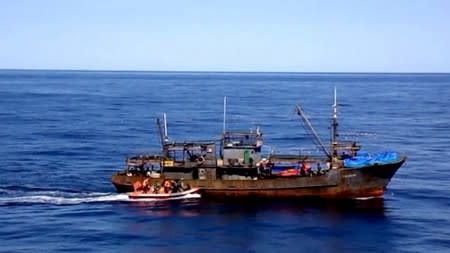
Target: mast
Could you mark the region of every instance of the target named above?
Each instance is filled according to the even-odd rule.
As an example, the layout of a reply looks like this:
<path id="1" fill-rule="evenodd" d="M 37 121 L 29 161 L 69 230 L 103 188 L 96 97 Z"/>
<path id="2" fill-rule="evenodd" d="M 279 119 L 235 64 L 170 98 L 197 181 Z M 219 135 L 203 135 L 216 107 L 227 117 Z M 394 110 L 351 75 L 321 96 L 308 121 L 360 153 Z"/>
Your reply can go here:
<path id="1" fill-rule="evenodd" d="M 220 142 L 220 148 L 219 155 L 220 153 L 220 158 L 223 159 L 223 150 L 225 143 L 226 125 L 226 119 L 227 101 L 226 96 L 224 96 L 223 105 L 223 127 Z"/>
<path id="2" fill-rule="evenodd" d="M 158 117 L 156 120 L 158 130 L 160 137 L 161 146 L 163 154 L 166 154 L 166 145 L 169 141 L 169 139 L 167 133 L 167 120 L 165 112 L 163 115 L 163 121 L 164 127 L 161 123 L 160 119 Z"/>
<path id="3" fill-rule="evenodd" d="M 164 151 L 165 140 L 163 131 L 159 117 L 158 119 L 157 117 L 156 122 L 157 126 L 160 137 L 161 147 L 162 145 L 162 150 Z"/>
<path id="4" fill-rule="evenodd" d="M 167 126 L 167 122 L 166 113 L 163 114 L 164 122 L 164 143 L 167 143 L 168 141 L 168 135 Z"/>
<path id="5" fill-rule="evenodd" d="M 333 106 L 333 113 L 331 125 L 331 150 L 332 156 L 336 156 L 337 154 L 336 155 L 337 149 L 336 151 L 337 143 L 337 125 L 338 127 L 337 118 L 337 90 L 335 85 L 334 90 L 334 98 L 332 108 Z"/>

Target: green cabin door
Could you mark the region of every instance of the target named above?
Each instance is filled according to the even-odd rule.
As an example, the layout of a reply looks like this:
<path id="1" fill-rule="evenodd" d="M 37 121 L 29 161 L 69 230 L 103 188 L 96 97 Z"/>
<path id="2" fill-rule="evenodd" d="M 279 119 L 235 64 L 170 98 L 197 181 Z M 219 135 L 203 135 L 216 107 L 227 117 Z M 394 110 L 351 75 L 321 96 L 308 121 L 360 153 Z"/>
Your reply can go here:
<path id="1" fill-rule="evenodd" d="M 243 157 L 244 161 L 245 162 L 243 163 L 248 165 L 250 162 L 250 150 L 244 150 Z"/>

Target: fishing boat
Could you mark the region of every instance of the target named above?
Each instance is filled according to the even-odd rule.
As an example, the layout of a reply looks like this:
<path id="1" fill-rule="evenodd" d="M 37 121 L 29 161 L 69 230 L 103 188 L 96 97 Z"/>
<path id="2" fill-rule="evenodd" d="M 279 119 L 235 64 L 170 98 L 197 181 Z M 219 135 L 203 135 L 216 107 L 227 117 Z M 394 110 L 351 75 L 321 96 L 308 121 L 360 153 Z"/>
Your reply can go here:
<path id="1" fill-rule="evenodd" d="M 127 159 L 125 169 L 114 174 L 111 179 L 118 192 L 130 192 L 134 190 L 133 185 L 136 181 L 148 180 L 152 183 L 160 184 L 167 179 L 182 179 L 193 188 L 200 189 L 204 198 L 308 198 L 343 199 L 382 197 L 390 180 L 406 160 L 406 156 L 393 152 L 382 152 L 374 154 L 367 154 L 360 152 L 361 148 L 359 143 L 338 140 L 338 125 L 336 93 L 335 88 L 333 110 L 331 121 L 331 140 L 329 145 L 325 146 L 300 105 L 296 105 L 296 110 L 323 154 L 319 156 L 303 155 L 271 155 L 262 158 L 261 151 L 263 143 L 262 133 L 257 129 L 253 131 L 225 131 L 226 99 L 224 103 L 224 129 L 219 141 L 187 142 L 169 142 L 167 135 L 167 123 L 164 115 L 164 128 L 158 118 L 157 123 L 160 134 L 162 147 L 161 154 L 154 155 L 140 154 Z"/>

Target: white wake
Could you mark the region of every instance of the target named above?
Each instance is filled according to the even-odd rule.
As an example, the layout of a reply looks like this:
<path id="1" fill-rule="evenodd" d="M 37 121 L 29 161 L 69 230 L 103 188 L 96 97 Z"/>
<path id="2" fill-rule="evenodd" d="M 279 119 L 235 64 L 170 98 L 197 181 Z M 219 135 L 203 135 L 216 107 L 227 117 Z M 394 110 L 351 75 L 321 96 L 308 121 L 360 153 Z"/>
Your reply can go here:
<path id="1" fill-rule="evenodd" d="M 74 205 L 86 203 L 116 202 L 145 202 L 168 201 L 170 200 L 141 199 L 130 199 L 126 193 L 94 193 L 96 192 L 88 193 L 70 193 L 54 191 L 44 192 L 39 192 L 22 194 L 20 195 L 9 193 L 0 197 L 0 205 L 19 204 L 43 204 L 66 205 Z M 195 193 L 171 199 L 174 200 L 185 199 L 200 198 L 200 194 Z"/>

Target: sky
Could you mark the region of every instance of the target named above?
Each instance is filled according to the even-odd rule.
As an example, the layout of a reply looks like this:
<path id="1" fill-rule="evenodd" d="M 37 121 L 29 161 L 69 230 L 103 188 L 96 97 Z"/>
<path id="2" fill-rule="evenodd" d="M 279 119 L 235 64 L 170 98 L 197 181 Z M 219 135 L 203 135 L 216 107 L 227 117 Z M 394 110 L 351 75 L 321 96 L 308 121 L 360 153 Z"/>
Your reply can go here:
<path id="1" fill-rule="evenodd" d="M 145 0 L 1 0 L 0 5 L 0 69 L 53 69 L 98 70 L 193 71 L 262 71 L 285 72 L 450 72 L 450 1 L 444 0 L 323 0 L 319 1 L 283 0 L 279 1 L 253 0 L 162 0 L 158 1 Z"/>

